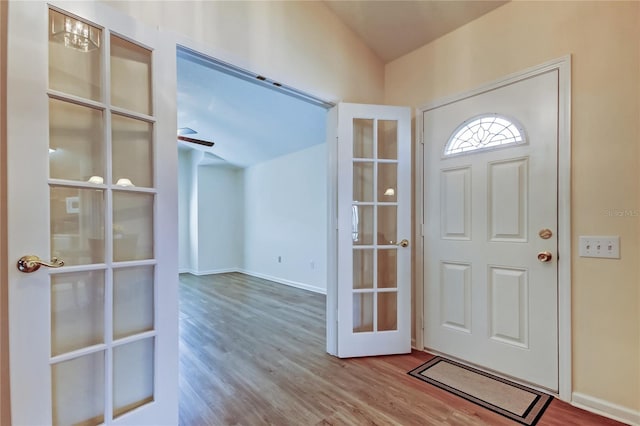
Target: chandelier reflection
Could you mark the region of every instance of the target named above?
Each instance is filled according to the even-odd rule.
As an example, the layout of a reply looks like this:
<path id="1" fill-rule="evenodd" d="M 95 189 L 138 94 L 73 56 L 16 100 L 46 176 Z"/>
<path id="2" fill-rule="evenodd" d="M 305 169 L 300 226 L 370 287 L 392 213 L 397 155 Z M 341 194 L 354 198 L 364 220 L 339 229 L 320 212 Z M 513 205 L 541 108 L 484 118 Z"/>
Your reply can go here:
<path id="1" fill-rule="evenodd" d="M 88 52 L 100 48 L 101 30 L 75 18 L 63 14 L 54 10 L 49 10 L 50 26 L 50 40 L 62 44 L 67 47 L 83 52 Z"/>

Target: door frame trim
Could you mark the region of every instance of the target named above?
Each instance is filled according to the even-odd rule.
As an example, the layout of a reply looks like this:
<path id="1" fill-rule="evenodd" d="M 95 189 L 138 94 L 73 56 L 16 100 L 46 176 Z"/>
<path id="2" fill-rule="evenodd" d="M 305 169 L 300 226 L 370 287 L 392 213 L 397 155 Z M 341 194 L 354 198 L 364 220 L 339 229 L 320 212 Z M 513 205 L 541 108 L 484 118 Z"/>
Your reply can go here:
<path id="1" fill-rule="evenodd" d="M 567 55 L 542 64 L 503 77 L 470 90 L 427 103 L 417 108 L 415 133 L 416 137 L 415 156 L 415 232 L 414 239 L 417 243 L 415 247 L 414 295 L 415 347 L 424 351 L 424 239 L 422 227 L 425 222 L 423 203 L 425 167 L 423 159 L 424 152 L 423 115 L 427 111 L 474 96 L 554 70 L 558 70 L 558 212 L 558 259 L 564 261 L 558 263 L 558 353 L 559 391 L 557 396 L 564 401 L 571 401 L 572 384 L 571 265 L 571 80 L 571 55 Z"/>
<path id="2" fill-rule="evenodd" d="M 7 238 L 7 166 L 6 162 L 7 148 L 7 102 L 5 95 L 0 100 L 0 282 L 8 283 Z M 10 389 L 9 348 L 8 299 L 8 286 L 3 284 L 0 288 L 0 424 L 11 424 L 10 409 Z M 8 2 L 1 1 L 0 6 L 0 92 L 6 94 L 7 85 L 8 27 Z"/>

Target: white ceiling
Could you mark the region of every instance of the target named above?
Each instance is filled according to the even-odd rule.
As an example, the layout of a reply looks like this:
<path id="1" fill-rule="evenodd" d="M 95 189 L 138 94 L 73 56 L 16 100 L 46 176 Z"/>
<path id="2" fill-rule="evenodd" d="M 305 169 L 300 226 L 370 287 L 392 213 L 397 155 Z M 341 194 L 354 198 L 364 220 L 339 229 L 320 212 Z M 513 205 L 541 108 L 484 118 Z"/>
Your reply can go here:
<path id="1" fill-rule="evenodd" d="M 326 108 L 301 100 L 278 89 L 269 87 L 270 83 L 263 83 L 258 80 L 249 81 L 249 77 L 241 78 L 224 71 L 215 63 L 202 56 L 179 51 L 177 61 L 177 92 L 178 128 L 190 128 L 198 133 L 184 136 L 212 141 L 215 145 L 210 148 L 190 143 L 179 142 L 181 147 L 203 150 L 207 153 L 204 159 L 207 164 L 227 163 L 243 168 L 325 142 L 326 118 Z"/>
<path id="2" fill-rule="evenodd" d="M 470 1 L 442 0 L 378 0 L 360 1 L 324 0 L 328 7 L 349 27 L 386 63 L 406 54 L 508 2 L 475 0 Z"/>
<path id="3" fill-rule="evenodd" d="M 303 101 L 295 89 L 284 87 L 276 88 L 271 81 L 261 82 L 250 72 L 238 73 L 194 52 L 183 49 L 178 52 L 178 128 L 188 127 L 198 133 L 185 136 L 214 141 L 212 149 L 189 143 L 179 142 L 179 147 L 206 151 L 203 164 L 227 164 L 243 168 L 325 142 L 326 109 L 316 103 Z M 409 52 L 505 3 L 505 1 L 446 1 L 424 0 L 408 1 L 368 0 L 362 1 L 324 0 L 342 21 L 361 37 L 368 46 L 384 61 L 390 61 Z"/>

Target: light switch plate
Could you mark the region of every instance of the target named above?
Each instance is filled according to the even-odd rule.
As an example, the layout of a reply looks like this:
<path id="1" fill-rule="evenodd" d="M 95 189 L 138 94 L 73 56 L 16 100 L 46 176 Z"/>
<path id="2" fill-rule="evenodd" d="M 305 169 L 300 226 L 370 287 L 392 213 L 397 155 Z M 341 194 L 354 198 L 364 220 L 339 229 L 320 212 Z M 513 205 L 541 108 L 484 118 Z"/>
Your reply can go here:
<path id="1" fill-rule="evenodd" d="M 579 256 L 582 257 L 609 258 L 620 259 L 620 240 L 619 236 L 579 236 Z"/>

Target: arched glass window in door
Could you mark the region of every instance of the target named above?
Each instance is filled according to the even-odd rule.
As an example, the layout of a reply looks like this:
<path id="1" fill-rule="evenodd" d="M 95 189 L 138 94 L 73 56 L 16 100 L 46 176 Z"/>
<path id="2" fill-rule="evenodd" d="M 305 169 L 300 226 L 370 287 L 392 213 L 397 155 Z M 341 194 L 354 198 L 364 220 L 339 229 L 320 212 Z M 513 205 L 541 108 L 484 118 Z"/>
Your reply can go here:
<path id="1" fill-rule="evenodd" d="M 497 114 L 485 114 L 468 119 L 455 129 L 448 141 L 445 147 L 444 156 L 450 156 L 499 147 L 514 144 L 522 144 L 526 142 L 524 130 L 521 125 L 514 120 Z"/>

